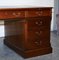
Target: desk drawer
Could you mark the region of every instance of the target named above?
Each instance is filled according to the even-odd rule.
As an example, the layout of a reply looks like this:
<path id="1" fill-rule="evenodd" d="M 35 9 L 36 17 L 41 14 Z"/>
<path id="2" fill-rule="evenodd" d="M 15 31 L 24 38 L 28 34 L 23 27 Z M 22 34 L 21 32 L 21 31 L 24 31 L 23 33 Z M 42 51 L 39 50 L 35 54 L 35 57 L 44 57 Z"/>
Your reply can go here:
<path id="1" fill-rule="evenodd" d="M 33 10 L 27 11 L 27 17 L 33 17 L 44 16 L 51 16 L 51 11 L 47 9 L 39 9 L 37 10 Z"/>
<path id="2" fill-rule="evenodd" d="M 16 17 L 21 18 L 25 17 L 25 12 L 23 11 L 19 11 L 15 10 L 17 11 L 13 11 L 7 10 L 9 11 L 0 11 L 0 19 L 4 19 L 13 18 L 18 18 Z"/>
<path id="3" fill-rule="evenodd" d="M 50 17 L 45 18 L 47 17 L 42 17 L 38 18 L 28 19 L 27 23 L 29 28 L 29 29 L 34 27 L 38 27 L 38 28 L 46 26 L 49 26 L 50 24 Z"/>
<path id="4" fill-rule="evenodd" d="M 28 31 L 28 39 L 41 39 L 42 40 L 51 38 L 49 37 L 50 33 L 49 30 L 31 30 L 33 31 Z"/>
<path id="5" fill-rule="evenodd" d="M 8 11 L 4 13 L 7 15 L 9 15 L 8 18 L 17 18 L 18 17 L 19 18 L 23 18 L 25 16 L 24 11 L 9 11 L 11 12 Z"/>

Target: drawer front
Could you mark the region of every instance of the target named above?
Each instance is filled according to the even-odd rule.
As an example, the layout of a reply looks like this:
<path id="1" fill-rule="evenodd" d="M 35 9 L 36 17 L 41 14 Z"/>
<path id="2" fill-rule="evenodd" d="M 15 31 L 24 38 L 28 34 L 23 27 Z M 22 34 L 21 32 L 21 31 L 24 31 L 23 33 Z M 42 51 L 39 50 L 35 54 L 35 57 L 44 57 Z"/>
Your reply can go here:
<path id="1" fill-rule="evenodd" d="M 25 16 L 25 12 L 23 11 L 16 11 L 18 10 L 15 11 L 11 10 L 13 11 L 8 10 L 10 11 L 0 11 L 0 19 L 4 19 L 13 18 L 18 18 L 16 17 L 23 18 Z"/>
<path id="2" fill-rule="evenodd" d="M 41 17 L 43 18 L 38 18 L 28 19 L 27 23 L 29 28 L 30 29 L 34 27 L 38 27 L 38 28 L 46 26 L 49 26 L 50 24 L 50 18 L 48 17 L 49 18 L 43 17 L 45 18 Z"/>
<path id="3" fill-rule="evenodd" d="M 38 33 L 33 31 L 29 31 L 31 32 L 28 32 L 28 36 L 27 45 L 27 49 L 31 49 L 42 48 L 50 46 L 49 45 L 49 40 L 50 36 L 49 38 L 49 32 L 48 31 L 44 31 L 40 33 L 38 31 Z"/>
<path id="4" fill-rule="evenodd" d="M 34 31 L 36 30 L 32 31 L 29 31 L 28 34 L 28 39 L 31 39 L 29 40 L 33 39 L 37 39 L 42 40 L 47 39 L 51 38 L 49 37 L 50 33 L 49 30 L 44 31 L 42 30 L 37 31 L 39 30 Z M 44 38 L 45 39 L 43 39 L 43 38 Z"/>
<path id="5" fill-rule="evenodd" d="M 30 50 L 31 49 L 35 49 L 48 47 L 50 46 L 50 42 L 49 44 L 50 41 L 46 41 L 45 39 L 45 41 L 41 41 L 36 39 L 35 41 L 35 38 L 33 42 L 33 40 L 29 40 L 26 46 L 26 49 Z"/>
<path id="6" fill-rule="evenodd" d="M 51 10 L 47 9 L 39 9 L 37 10 L 33 10 L 27 11 L 27 15 L 25 16 L 29 17 L 33 17 L 44 16 L 51 16 Z"/>

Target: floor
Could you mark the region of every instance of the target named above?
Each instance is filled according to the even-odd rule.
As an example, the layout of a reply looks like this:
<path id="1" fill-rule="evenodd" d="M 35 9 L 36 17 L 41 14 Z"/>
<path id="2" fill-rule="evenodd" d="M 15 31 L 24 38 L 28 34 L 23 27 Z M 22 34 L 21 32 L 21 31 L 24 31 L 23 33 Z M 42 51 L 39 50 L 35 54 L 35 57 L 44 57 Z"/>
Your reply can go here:
<path id="1" fill-rule="evenodd" d="M 3 44 L 3 39 L 5 38 L 0 38 L 0 60 L 59 60 L 59 39 L 57 33 L 58 32 L 51 32 L 51 43 L 53 50 L 54 51 L 50 54 L 48 54 L 40 56 L 29 58 L 25 59 L 21 57 L 21 56 L 17 54 L 12 50 Z"/>

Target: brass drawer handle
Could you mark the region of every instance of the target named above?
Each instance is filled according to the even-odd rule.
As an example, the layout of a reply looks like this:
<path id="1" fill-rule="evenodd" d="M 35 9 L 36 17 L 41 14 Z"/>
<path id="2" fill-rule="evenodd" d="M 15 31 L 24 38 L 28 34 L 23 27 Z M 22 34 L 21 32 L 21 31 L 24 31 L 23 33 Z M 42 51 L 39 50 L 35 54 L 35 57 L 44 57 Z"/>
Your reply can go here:
<path id="1" fill-rule="evenodd" d="M 41 21 L 39 22 L 35 22 L 35 24 L 40 25 L 42 25 L 43 22 Z"/>
<path id="2" fill-rule="evenodd" d="M 11 14 L 17 17 L 21 15 L 21 13 L 20 12 L 16 13 L 15 12 Z"/>
<path id="3" fill-rule="evenodd" d="M 34 43 L 37 45 L 40 45 L 39 42 L 35 41 Z"/>
<path id="4" fill-rule="evenodd" d="M 38 31 L 40 32 L 34 32 L 38 35 L 42 34 L 42 31 Z"/>
<path id="5" fill-rule="evenodd" d="M 39 46 L 42 44 L 42 41 L 38 42 L 39 41 L 35 41 L 34 43 Z"/>
<path id="6" fill-rule="evenodd" d="M 41 12 L 36 12 L 36 14 L 40 16 L 41 15 L 43 14 L 43 11 L 39 11 Z"/>

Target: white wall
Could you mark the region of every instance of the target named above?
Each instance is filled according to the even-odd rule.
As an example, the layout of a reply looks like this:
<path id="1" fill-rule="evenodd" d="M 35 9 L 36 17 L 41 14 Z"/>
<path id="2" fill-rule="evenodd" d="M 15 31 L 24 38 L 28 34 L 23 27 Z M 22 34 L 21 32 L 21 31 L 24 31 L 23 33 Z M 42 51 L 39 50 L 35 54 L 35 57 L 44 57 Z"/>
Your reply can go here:
<path id="1" fill-rule="evenodd" d="M 0 3 L 0 8 L 9 8 L 13 7 L 11 8 L 15 7 L 13 8 L 24 7 L 24 8 L 27 7 L 35 7 L 35 6 L 39 7 L 37 6 L 42 7 L 54 7 L 54 0 L 1 0 Z M 4 35 L 4 26 L 0 26 L 0 37 L 3 37 Z M 53 17 L 52 20 L 51 30 L 53 30 Z"/>
<path id="2" fill-rule="evenodd" d="M 1 0 L 0 2 L 0 6 L 15 6 L 24 5 L 28 5 L 41 6 L 52 6 L 53 8 L 53 0 Z"/>
<path id="3" fill-rule="evenodd" d="M 56 20 L 57 22 L 56 18 L 56 14 L 58 14 L 58 0 L 54 0 L 54 8 L 53 19 L 51 30 L 54 31 L 52 30 L 57 30 L 57 25 Z"/>
<path id="4" fill-rule="evenodd" d="M 5 33 L 4 35 L 4 26 L 2 24 L 0 27 L 0 37 L 4 37 Z"/>

